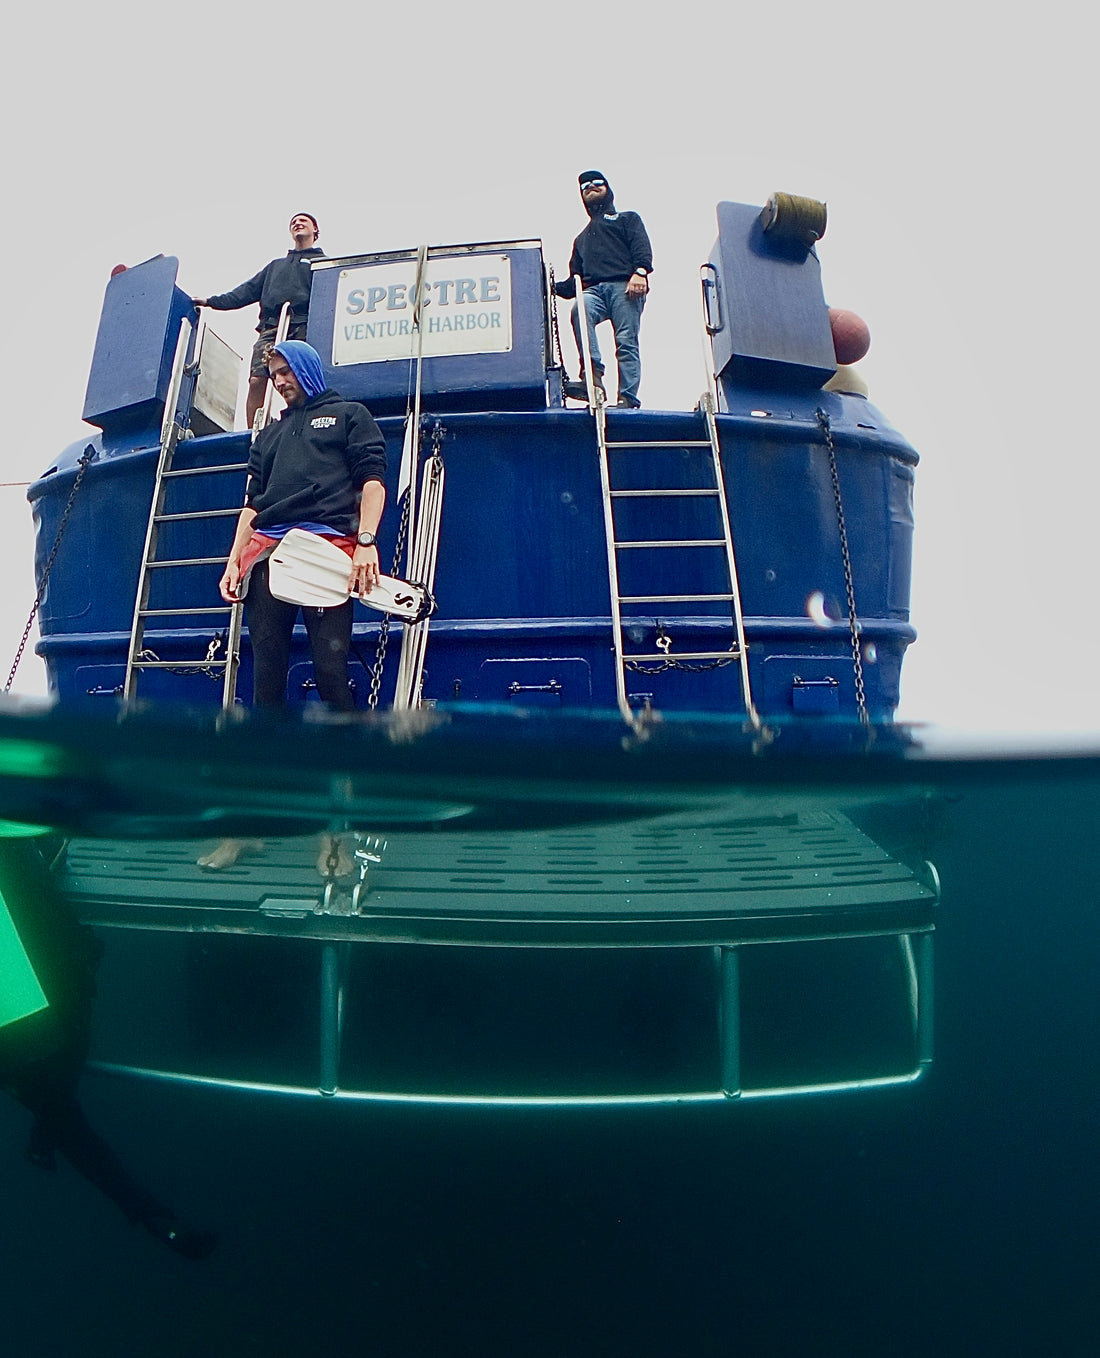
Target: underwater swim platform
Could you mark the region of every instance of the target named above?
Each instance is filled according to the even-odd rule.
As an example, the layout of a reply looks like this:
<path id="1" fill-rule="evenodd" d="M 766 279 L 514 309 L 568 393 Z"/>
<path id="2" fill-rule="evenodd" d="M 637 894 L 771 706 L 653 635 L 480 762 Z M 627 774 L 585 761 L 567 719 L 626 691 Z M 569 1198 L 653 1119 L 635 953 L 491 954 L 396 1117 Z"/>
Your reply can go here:
<path id="1" fill-rule="evenodd" d="M 252 718 L 123 709 L 107 723 L 62 709 L 0 721 L 0 809 L 55 826 L 69 841 L 55 879 L 74 911 L 104 939 L 94 1055 L 100 1068 L 151 1078 L 274 1093 L 420 1102 L 573 1104 L 721 1100 L 874 1089 L 917 1081 L 932 1061 L 933 949 L 938 883 L 914 830 L 888 836 L 861 820 L 882 802 L 919 828 L 928 801 L 923 771 L 889 748 L 792 760 L 756 747 L 754 732 L 737 722 L 667 723 L 636 741 L 615 714 L 582 720 L 505 710 L 420 713 L 415 731 L 405 717 L 271 723 Z M 250 837 L 250 852 L 216 872 L 197 864 L 220 836 Z M 344 841 L 349 874 L 323 850 L 334 834 Z M 675 1059 L 652 1061 L 675 1036 Z M 841 728 L 834 744 L 868 736 Z M 629 1061 L 640 1023 L 647 1036 Z"/>
<path id="2" fill-rule="evenodd" d="M 756 823 L 694 826 L 636 823 L 509 835 L 393 835 L 362 883 L 321 883 L 315 838 L 271 840 L 235 866 L 211 874 L 195 866 L 196 843 L 151 844 L 79 840 L 71 843 L 62 888 L 83 919 L 103 929 L 111 951 L 121 933 L 134 946 L 142 935 L 141 991 L 151 976 L 188 970 L 188 994 L 157 984 L 158 998 L 177 993 L 184 1014 L 206 990 L 236 993 L 263 1028 L 266 1005 L 256 998 L 255 960 L 239 947 L 264 942 L 267 967 L 294 976 L 295 1009 L 314 1008 L 315 1069 L 299 1065 L 292 1080 L 279 1061 L 263 1081 L 248 1064 L 231 1069 L 219 1036 L 210 1041 L 205 1065 L 149 1065 L 149 1052 L 107 1063 L 114 1070 L 168 1079 L 367 1099 L 491 1103 L 659 1102 L 865 1089 L 917 1079 L 931 1060 L 932 960 L 936 879 L 905 868 L 838 813 L 813 812 Z M 645 1009 L 682 973 L 691 978 L 675 1002 L 692 1014 L 712 1006 L 712 1030 L 697 1021 L 690 1069 L 710 1047 L 716 1088 L 620 1089 L 622 1069 L 602 1071 L 612 1088 L 587 1088 L 589 1056 L 578 1046 L 567 1081 L 552 1093 L 530 1076 L 540 1042 L 504 1062 L 496 1032 L 483 1036 L 465 1091 L 453 1089 L 454 1069 L 446 1059 L 412 1089 L 364 1087 L 363 1054 L 347 1056 L 344 1016 L 373 998 L 372 968 L 393 968 L 393 944 L 405 945 L 397 968 L 432 1010 L 441 984 L 480 1008 L 482 987 L 501 988 L 480 962 L 491 959 L 499 977 L 517 971 L 518 954 L 555 954 L 550 964 L 536 962 L 527 993 L 513 994 L 504 1027 L 516 1023 L 515 1011 L 545 1006 L 547 1023 L 557 1027 L 577 1000 L 578 978 L 591 985 L 593 951 L 619 955 L 600 989 L 626 994 Z M 797 1014 L 799 976 L 806 989 L 847 998 L 872 978 L 868 1002 L 877 1022 L 895 1031 L 890 1068 L 862 1066 L 863 1032 L 850 1029 L 846 1054 L 818 1055 L 797 1081 L 747 1085 L 745 1031 L 770 1024 L 776 984 L 792 989 Z M 410 1038 L 395 1037 L 394 1025 L 409 1027 L 400 1001 L 368 1040 L 390 1054 Z M 115 1000 L 133 1018 L 133 969 L 114 970 Z M 743 976 L 770 975 L 769 1000 L 743 996 Z M 453 1031 L 445 1014 L 430 1045 L 449 1051 Z M 786 1042 L 782 1067 L 796 1058 L 798 1042 Z M 684 1014 L 667 1013 L 668 1026 L 684 1023 Z M 496 1082 L 483 1084 L 486 1058 Z M 167 937 L 150 948 L 150 930 Z M 812 1051 L 818 1034 L 804 1033 Z"/>
<path id="3" fill-rule="evenodd" d="M 692 815 L 555 830 L 500 833 L 392 834 L 370 854 L 365 871 L 327 878 L 319 869 L 315 837 L 264 840 L 233 865 L 211 872 L 196 863 L 208 843 L 76 839 L 69 844 L 62 886 L 85 923 L 118 928 L 224 932 L 370 942 L 427 942 L 496 946 L 623 947 L 713 945 L 921 931 L 932 928 L 933 886 L 886 853 L 839 812 L 793 812 L 755 819 L 720 819 L 714 824 Z"/>

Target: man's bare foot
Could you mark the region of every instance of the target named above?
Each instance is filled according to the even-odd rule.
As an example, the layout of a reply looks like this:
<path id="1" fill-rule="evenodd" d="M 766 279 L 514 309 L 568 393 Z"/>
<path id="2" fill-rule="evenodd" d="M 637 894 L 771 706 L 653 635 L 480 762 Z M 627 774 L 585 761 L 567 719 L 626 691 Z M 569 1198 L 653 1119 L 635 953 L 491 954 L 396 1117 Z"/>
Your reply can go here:
<path id="1" fill-rule="evenodd" d="M 317 872 L 324 877 L 344 877 L 350 875 L 355 869 L 354 859 L 345 841 L 339 836 L 323 833 L 320 837 L 319 851 L 317 861 Z"/>
<path id="2" fill-rule="evenodd" d="M 260 839 L 238 839 L 228 838 L 220 841 L 210 852 L 199 857 L 197 861 L 198 866 L 205 869 L 215 871 L 233 866 L 244 856 L 251 853 L 259 853 L 263 851 L 264 841 Z"/>

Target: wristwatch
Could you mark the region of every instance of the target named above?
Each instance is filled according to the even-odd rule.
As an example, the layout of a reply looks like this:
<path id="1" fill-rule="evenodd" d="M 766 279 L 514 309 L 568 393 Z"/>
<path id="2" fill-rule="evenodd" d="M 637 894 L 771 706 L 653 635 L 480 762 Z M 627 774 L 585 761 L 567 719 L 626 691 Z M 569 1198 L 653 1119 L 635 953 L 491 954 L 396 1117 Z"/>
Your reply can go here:
<path id="1" fill-rule="evenodd" d="M 367 547 L 376 545 L 377 539 L 375 534 L 370 532 L 360 532 L 357 537 L 357 545 Z"/>
<path id="2" fill-rule="evenodd" d="M 634 273 L 639 275 L 644 278 L 648 278 L 649 270 L 643 267 L 639 267 L 634 270 Z"/>

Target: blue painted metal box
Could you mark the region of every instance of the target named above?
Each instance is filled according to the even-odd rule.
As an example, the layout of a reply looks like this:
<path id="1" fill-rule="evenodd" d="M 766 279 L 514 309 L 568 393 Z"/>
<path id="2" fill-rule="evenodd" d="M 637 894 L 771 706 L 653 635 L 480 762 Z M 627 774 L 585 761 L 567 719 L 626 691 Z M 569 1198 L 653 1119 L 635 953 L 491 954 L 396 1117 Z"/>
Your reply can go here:
<path id="1" fill-rule="evenodd" d="M 140 430 L 155 431 L 159 426 L 169 385 L 176 340 L 182 318 L 196 316 L 189 296 L 176 286 L 178 260 L 170 256 L 160 256 L 112 276 L 106 291 L 82 416 L 84 420 L 104 430 L 108 447 L 113 443 L 124 443 Z"/>
<path id="2" fill-rule="evenodd" d="M 759 207 L 723 201 L 717 208 L 719 235 L 704 271 L 708 329 L 712 336 L 715 370 L 720 378 L 762 387 L 819 388 L 837 371 L 828 313 L 822 290 L 819 262 L 815 250 L 773 243 L 764 228 Z"/>

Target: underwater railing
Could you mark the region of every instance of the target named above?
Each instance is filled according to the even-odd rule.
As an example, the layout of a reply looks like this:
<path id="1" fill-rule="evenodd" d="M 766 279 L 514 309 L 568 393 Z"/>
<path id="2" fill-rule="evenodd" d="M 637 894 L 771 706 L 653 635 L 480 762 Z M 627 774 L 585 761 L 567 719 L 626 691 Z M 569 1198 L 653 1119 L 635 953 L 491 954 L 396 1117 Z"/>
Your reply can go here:
<path id="1" fill-rule="evenodd" d="M 341 1084 L 342 1050 L 351 950 L 356 944 L 343 940 L 324 940 L 320 946 L 319 1035 L 316 1084 L 254 1080 L 159 1069 L 108 1061 L 89 1062 L 98 1072 L 187 1086 L 294 1097 L 323 1097 L 363 1103 L 518 1108 L 569 1108 L 712 1105 L 870 1092 L 914 1085 L 932 1065 L 934 1004 L 933 927 L 874 936 L 895 941 L 899 950 L 912 1042 L 912 1061 L 902 1069 L 886 1073 L 769 1084 L 746 1084 L 743 1075 L 741 964 L 744 949 L 760 945 L 749 942 L 711 948 L 718 975 L 718 1066 L 714 1088 L 670 1089 L 636 1092 L 517 1092 L 376 1089 L 347 1087 Z"/>

